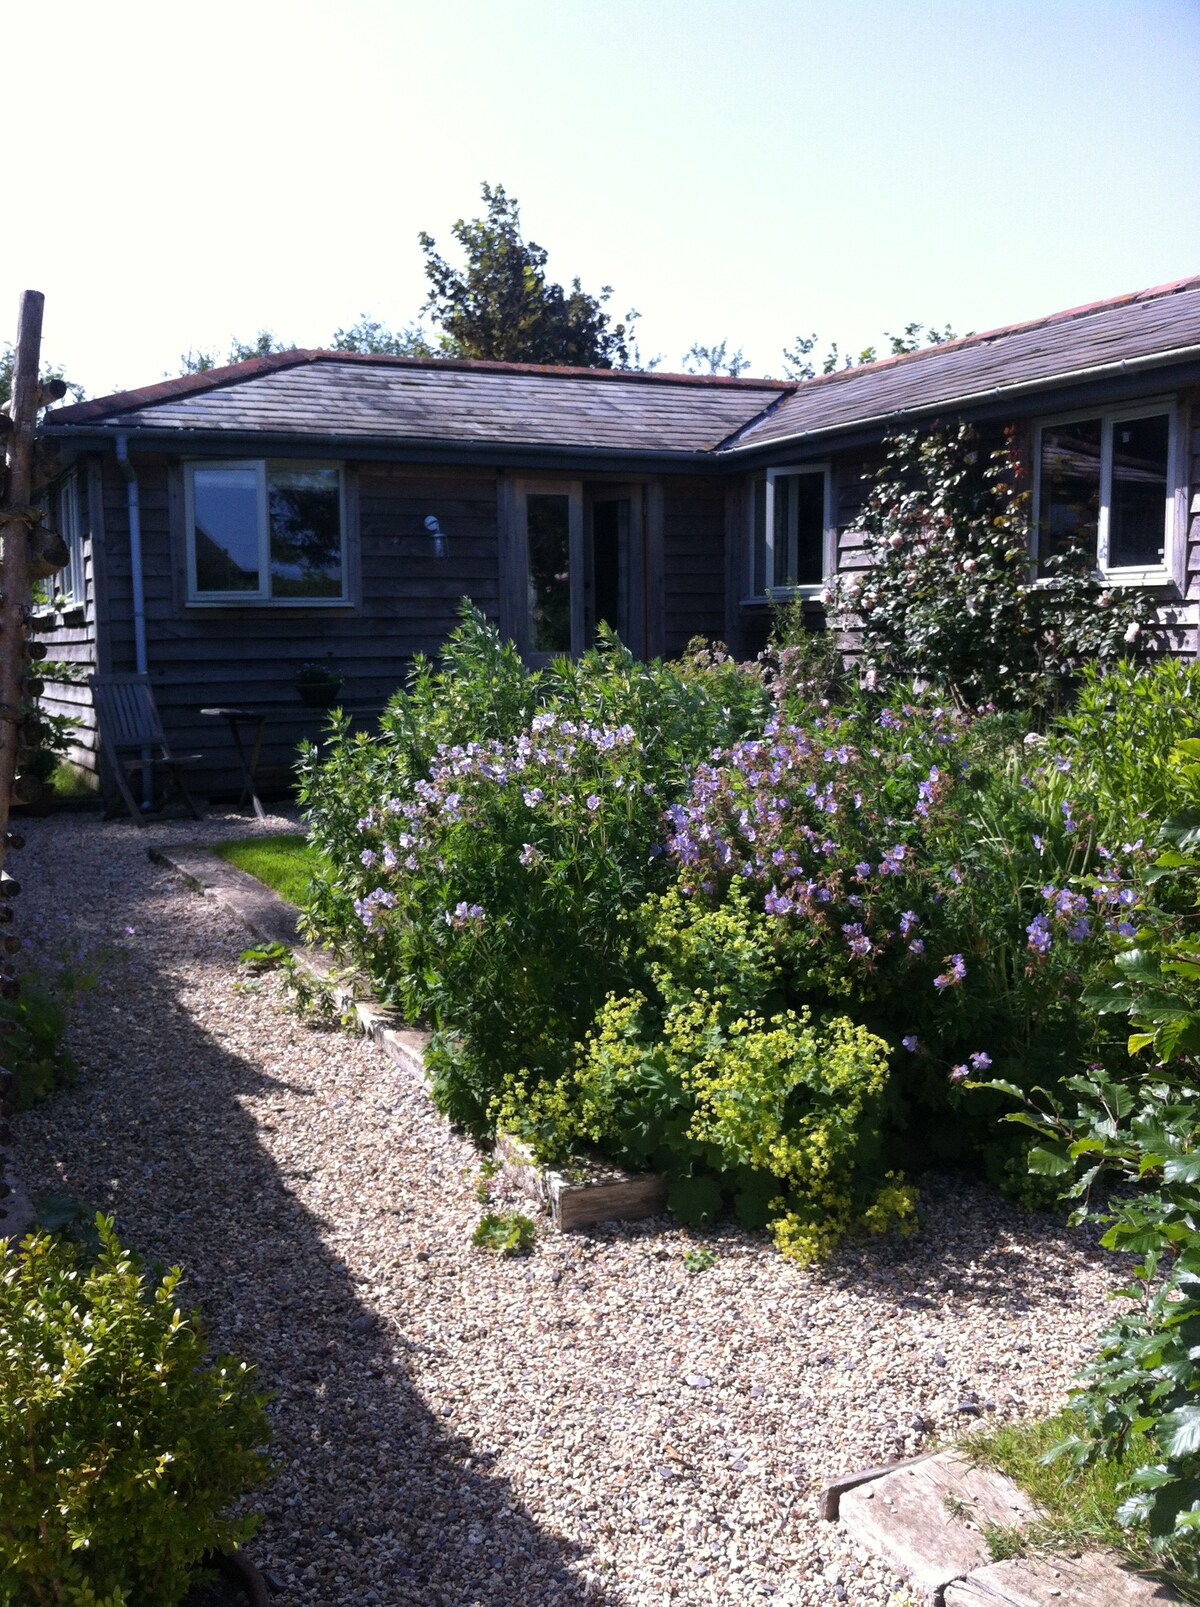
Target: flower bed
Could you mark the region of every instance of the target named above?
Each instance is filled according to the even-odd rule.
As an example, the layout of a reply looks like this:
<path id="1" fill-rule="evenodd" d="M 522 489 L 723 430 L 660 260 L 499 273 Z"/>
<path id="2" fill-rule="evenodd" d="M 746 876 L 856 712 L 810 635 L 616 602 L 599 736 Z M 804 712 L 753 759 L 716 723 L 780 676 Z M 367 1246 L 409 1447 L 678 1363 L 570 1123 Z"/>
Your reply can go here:
<path id="1" fill-rule="evenodd" d="M 485 1143 L 503 1127 L 553 1165 L 583 1148 L 668 1178 L 671 1205 L 685 1221 L 704 1221 L 731 1207 L 800 1260 L 828 1253 L 844 1233 L 913 1225 L 916 1202 L 901 1173 L 912 1166 L 968 1164 L 1032 1198 L 1024 1137 L 999 1119 L 1009 1107 L 1002 1091 L 966 1088 L 987 1074 L 1007 1088 L 1057 1087 L 1099 1049 L 1097 1023 L 1077 1006 L 1084 987 L 1137 914 L 1146 843 L 1117 829 L 1129 801 L 1129 775 L 1112 794 L 1113 768 L 1083 726 L 1029 745 L 1023 720 L 907 695 L 849 694 L 837 709 L 775 663 L 740 671 L 718 657 L 676 666 L 638 665 L 615 643 L 543 675 L 528 673 L 481 620 L 468 618 L 439 670 L 425 666 L 392 705 L 377 743 L 339 733 L 325 762 L 308 761 L 304 797 L 322 860 L 309 919 L 316 933 L 364 966 L 379 997 L 434 1028 L 429 1061 L 438 1106 Z M 1163 700 L 1186 691 L 1166 677 Z"/>

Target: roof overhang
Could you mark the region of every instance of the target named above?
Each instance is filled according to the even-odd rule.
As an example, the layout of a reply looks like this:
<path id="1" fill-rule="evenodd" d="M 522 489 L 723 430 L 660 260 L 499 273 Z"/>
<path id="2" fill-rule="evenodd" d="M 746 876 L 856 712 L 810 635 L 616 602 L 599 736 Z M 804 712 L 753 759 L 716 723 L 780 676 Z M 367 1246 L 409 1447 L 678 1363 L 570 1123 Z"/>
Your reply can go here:
<path id="1" fill-rule="evenodd" d="M 748 426 L 720 449 L 720 458 L 745 460 L 819 445 L 826 450 L 832 443 L 875 439 L 894 430 L 948 415 L 967 416 L 980 421 L 1012 415 L 1015 403 L 1022 414 L 1086 404 L 1091 400 L 1119 400 L 1123 394 L 1134 396 L 1159 387 L 1166 376 L 1174 387 L 1200 383 L 1200 341 L 1185 347 L 1062 372 L 1032 380 L 948 395 L 932 404 L 880 412 L 826 426 L 775 436 L 765 442 L 753 438 L 758 423 Z"/>
<path id="2" fill-rule="evenodd" d="M 137 428 L 126 425 L 66 425 L 56 428 L 48 419 L 40 433 L 61 448 L 73 448 L 75 454 L 112 450 L 117 437 L 124 436 L 134 453 L 188 457 L 313 457 L 403 463 L 533 470 L 590 467 L 597 472 L 622 473 L 720 472 L 722 460 L 710 451 L 640 451 L 572 445 L 454 441 L 438 439 L 276 433 Z"/>

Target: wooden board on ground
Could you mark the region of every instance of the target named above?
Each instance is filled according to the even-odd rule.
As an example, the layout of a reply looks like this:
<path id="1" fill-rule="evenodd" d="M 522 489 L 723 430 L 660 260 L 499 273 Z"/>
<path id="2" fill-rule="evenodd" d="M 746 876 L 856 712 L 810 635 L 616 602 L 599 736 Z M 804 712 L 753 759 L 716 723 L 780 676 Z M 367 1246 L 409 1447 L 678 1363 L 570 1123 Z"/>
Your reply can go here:
<path id="1" fill-rule="evenodd" d="M 993 1470 L 974 1466 L 962 1455 L 950 1450 L 845 1492 L 840 1499 L 840 1519 L 848 1534 L 905 1573 L 928 1597 L 936 1599 L 949 1582 L 988 1565 L 991 1559 L 984 1533 L 985 1527 L 1022 1528 L 1038 1517 L 1034 1505 L 1011 1481 Z"/>
<path id="2" fill-rule="evenodd" d="M 149 850 L 149 858 L 175 870 L 200 891 L 217 898 L 262 944 L 281 943 L 290 948 L 297 944 L 297 911 L 258 880 L 209 852 L 152 846 Z"/>
<path id="3" fill-rule="evenodd" d="M 494 1152 L 504 1172 L 521 1189 L 549 1209 L 556 1226 L 566 1231 L 608 1220 L 638 1220 L 666 1211 L 667 1180 L 653 1174 L 630 1173 L 616 1168 L 594 1166 L 582 1168 L 578 1177 L 539 1167 L 525 1145 L 510 1135 L 501 1135 Z"/>
<path id="4" fill-rule="evenodd" d="M 1059 1555 L 1011 1559 L 977 1570 L 965 1578 L 948 1584 L 944 1594 L 944 1607 L 1159 1607 L 1179 1603 L 1180 1598 L 1167 1587 L 1134 1572 L 1115 1552 L 1094 1550 L 1077 1556 Z"/>

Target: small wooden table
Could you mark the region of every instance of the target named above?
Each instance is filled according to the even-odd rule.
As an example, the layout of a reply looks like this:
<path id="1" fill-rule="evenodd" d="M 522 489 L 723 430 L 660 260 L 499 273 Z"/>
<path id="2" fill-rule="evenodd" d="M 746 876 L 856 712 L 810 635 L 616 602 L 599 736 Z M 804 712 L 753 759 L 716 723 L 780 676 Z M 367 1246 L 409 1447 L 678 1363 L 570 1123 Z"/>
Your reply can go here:
<path id="1" fill-rule="evenodd" d="M 236 807 L 241 808 L 248 798 L 259 820 L 266 820 L 266 813 L 256 791 L 255 779 L 263 742 L 265 727 L 265 715 L 260 711 L 239 707 L 218 706 L 200 708 L 201 716 L 224 719 L 228 724 L 241 767 L 244 785 Z M 256 726 L 253 750 L 248 760 L 241 736 L 241 726 L 249 724 Z"/>

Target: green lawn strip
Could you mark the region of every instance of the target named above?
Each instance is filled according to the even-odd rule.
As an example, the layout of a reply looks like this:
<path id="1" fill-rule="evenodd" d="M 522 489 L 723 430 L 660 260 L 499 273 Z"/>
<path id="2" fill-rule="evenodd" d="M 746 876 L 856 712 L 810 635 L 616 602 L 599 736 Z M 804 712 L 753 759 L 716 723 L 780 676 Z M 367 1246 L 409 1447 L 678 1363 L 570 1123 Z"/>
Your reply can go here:
<path id="1" fill-rule="evenodd" d="M 1044 1514 L 1044 1521 L 1021 1531 L 998 1529 L 984 1533 L 991 1553 L 996 1560 L 1034 1550 L 1069 1550 L 1109 1548 L 1120 1553 L 1137 1568 L 1167 1580 L 1186 1602 L 1200 1602 L 1195 1584 L 1183 1578 L 1152 1553 L 1142 1534 L 1120 1527 L 1115 1514 L 1124 1497 L 1120 1490 L 1134 1469 L 1150 1458 L 1146 1439 L 1137 1436 L 1122 1459 L 1101 1459 L 1091 1466 L 1077 1469 L 1066 1456 L 1043 1460 L 1054 1447 L 1080 1431 L 1080 1424 L 1068 1409 L 1052 1417 L 1035 1422 L 1013 1423 L 972 1435 L 958 1446 L 963 1454 L 1008 1476 L 1026 1492 Z"/>
<path id="2" fill-rule="evenodd" d="M 293 905 L 300 906 L 306 901 L 317 862 L 317 855 L 305 836 L 296 833 L 276 836 L 232 840 L 216 846 L 215 853 L 227 862 L 256 878 Z"/>

